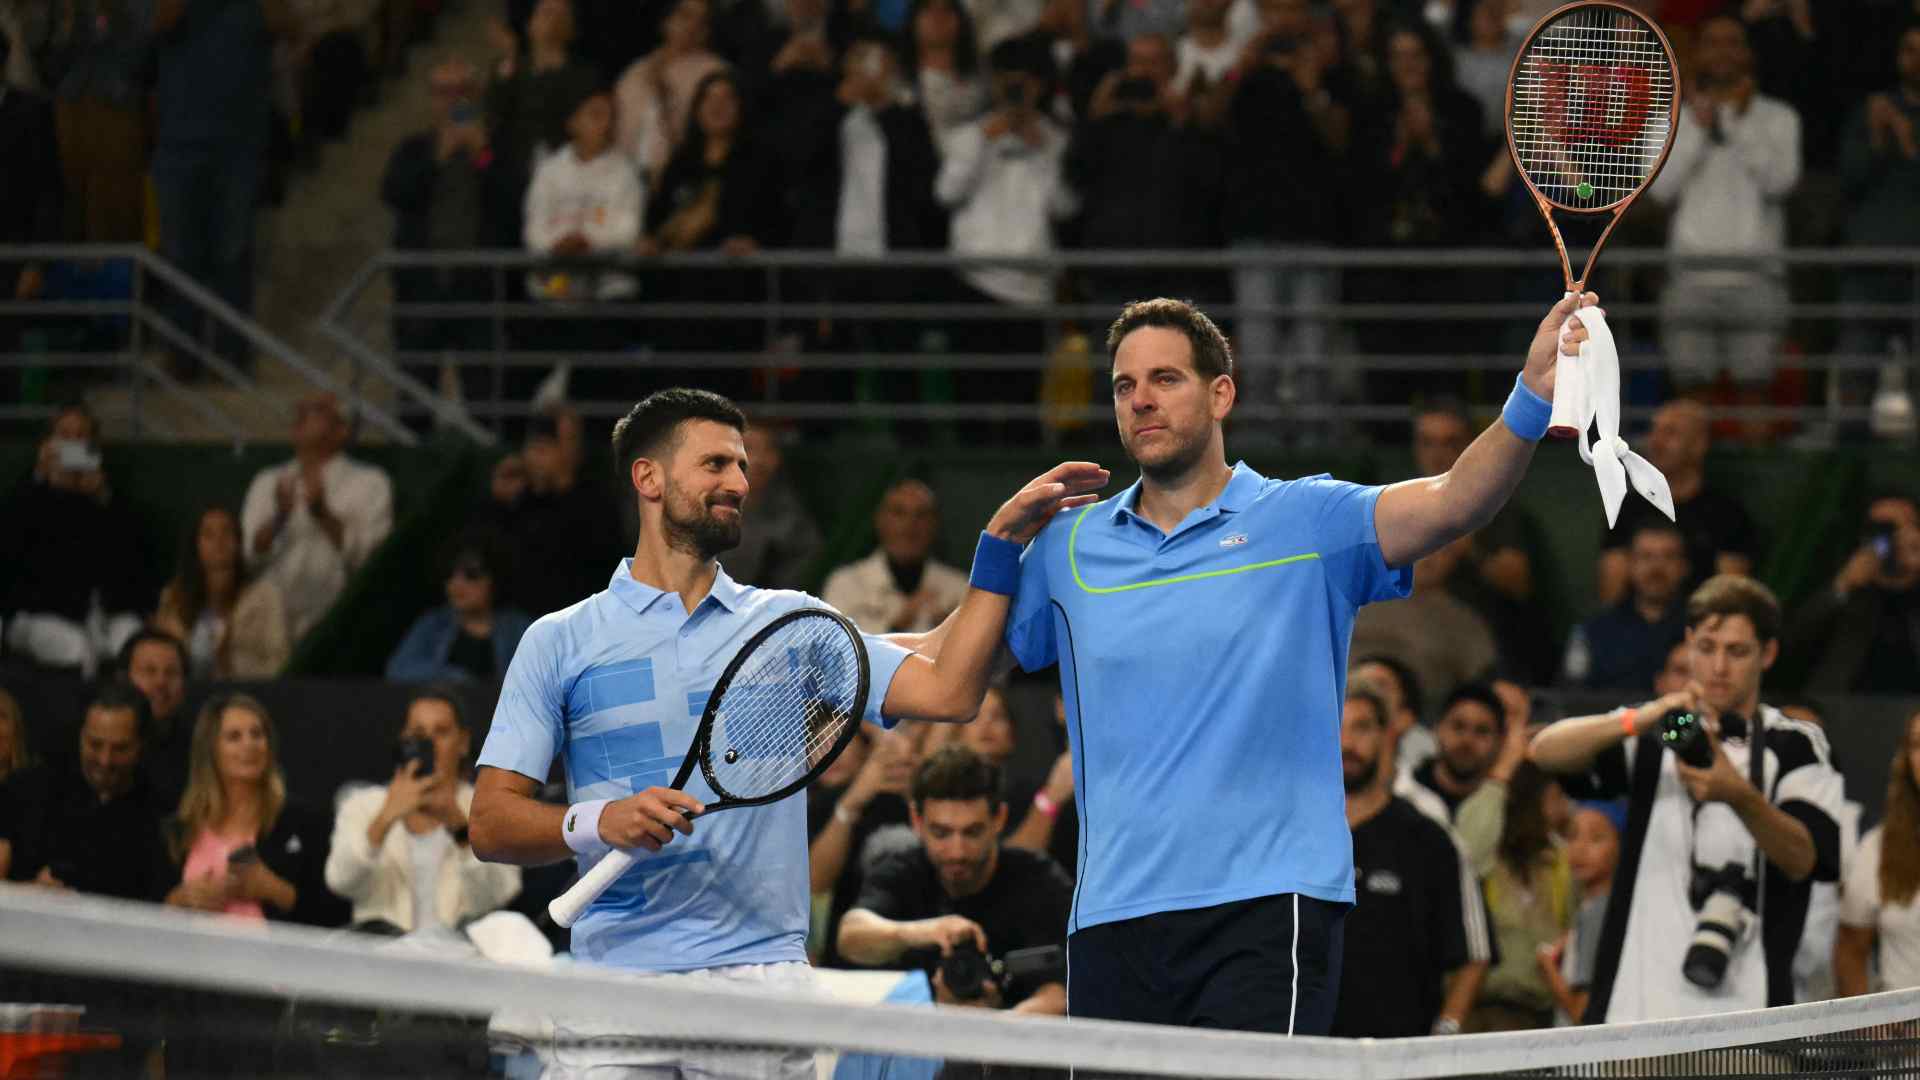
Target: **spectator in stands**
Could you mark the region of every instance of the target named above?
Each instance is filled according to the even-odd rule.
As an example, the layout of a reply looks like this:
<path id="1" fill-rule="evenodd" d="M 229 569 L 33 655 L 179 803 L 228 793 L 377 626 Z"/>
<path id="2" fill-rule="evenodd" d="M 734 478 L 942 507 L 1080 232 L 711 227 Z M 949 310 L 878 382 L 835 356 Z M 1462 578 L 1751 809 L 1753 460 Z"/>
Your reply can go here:
<path id="1" fill-rule="evenodd" d="M 1187 6 L 1185 29 L 1176 42 L 1177 72 L 1174 81 L 1176 92 L 1190 98 L 1197 92 L 1204 92 L 1225 82 L 1229 73 L 1243 54 L 1248 38 L 1235 33 L 1228 16 L 1234 0 L 1191 0 Z"/>
<path id="2" fill-rule="evenodd" d="M 1395 1037 L 1459 1032 L 1472 1002 L 1450 1001 L 1446 986 L 1451 974 L 1469 968 L 1460 860 L 1446 829 L 1392 794 L 1384 775 L 1391 750 L 1385 703 L 1366 690 L 1349 690 L 1343 713 L 1341 745 L 1348 820 L 1353 836 L 1357 904 L 1347 915 L 1339 994 L 1331 1034 L 1343 1037 Z"/>
<path id="3" fill-rule="evenodd" d="M 642 189 L 630 158 L 614 150 L 614 108 L 611 93 L 595 89 L 579 98 L 566 123 L 568 144 L 539 162 L 525 196 L 523 241 L 529 252 L 558 259 L 625 254 L 634 247 L 641 234 Z M 615 269 L 566 266 L 529 273 L 528 287 L 530 294 L 549 301 L 614 300 L 634 296 L 638 285 L 631 274 Z M 591 349 L 609 328 L 598 320 L 553 320 L 552 335 Z"/>
<path id="4" fill-rule="evenodd" d="M 1920 216 L 1910 212 L 1920 201 L 1920 24 L 1901 31 L 1895 47 L 1897 84 L 1868 96 L 1849 118 L 1840 148 L 1839 169 L 1845 213 L 1841 236 L 1849 247 L 1920 247 Z M 1843 267 L 1840 272 L 1840 299 L 1845 302 L 1911 305 L 1915 295 L 1911 274 L 1898 266 L 1868 266 Z M 1848 353 L 1869 354 L 1885 352 L 1897 336 L 1911 353 L 1920 343 L 1906 339 L 1912 333 L 1906 320 L 1851 318 L 1841 321 L 1840 348 Z M 1866 404 L 1872 375 L 1848 373 L 1851 404 Z"/>
<path id="5" fill-rule="evenodd" d="M 990 56 L 993 108 L 982 119 L 955 132 L 947 141 L 935 191 L 940 202 L 952 211 L 950 248 L 955 254 L 1046 255 L 1054 250 L 1053 223 L 1074 213 L 1078 201 L 1061 173 L 1068 137 L 1044 112 L 1045 94 L 1054 72 L 1046 47 L 1034 40 L 1022 39 L 1000 43 Z M 1044 271 L 983 266 L 961 272 L 956 285 L 961 300 L 1030 309 L 1053 300 L 1054 278 Z M 1041 322 L 1034 316 L 1003 321 L 976 321 L 964 324 L 960 348 L 967 352 L 1041 354 L 1045 341 Z M 1033 376 L 1007 372 L 990 382 L 996 401 L 1033 400 Z M 983 394 L 978 380 L 966 380 L 959 389 Z"/>
<path id="6" fill-rule="evenodd" d="M 1226 164 L 1221 140 L 1190 122 L 1188 103 L 1175 80 L 1177 69 L 1173 44 L 1161 33 L 1144 33 L 1128 40 L 1125 66 L 1102 79 L 1092 94 L 1086 117 L 1076 126 L 1063 165 L 1065 183 L 1082 201 L 1078 241 L 1087 248 L 1141 249 L 1152 248 L 1190 249 L 1217 246 L 1221 194 L 1219 180 Z M 1087 273 L 1094 300 L 1121 304 L 1162 289 L 1169 295 L 1188 295 L 1193 287 L 1185 281 L 1170 281 L 1168 272 L 1106 269 Z"/>
<path id="7" fill-rule="evenodd" d="M 1565 857 L 1579 903 L 1572 927 L 1558 942 L 1538 952 L 1536 960 L 1555 1001 L 1557 1025 L 1582 1024 L 1599 961 L 1599 949 L 1627 820 L 1624 805 L 1618 801 L 1581 803 L 1574 814 L 1572 835 L 1566 844 Z"/>
<path id="8" fill-rule="evenodd" d="M 272 678 L 285 666 L 291 650 L 284 607 L 278 588 L 271 582 L 247 574 L 242 557 L 239 521 L 231 509 L 216 505 L 203 511 L 182 543 L 178 571 L 161 592 L 153 626 L 187 644 L 192 677 L 201 680 L 258 680 Z"/>
<path id="9" fill-rule="evenodd" d="M 21 837 L 13 853 L 12 880 L 127 899 L 151 899 L 166 885 L 157 879 L 163 810 L 145 779 L 141 758 L 145 705 L 135 689 L 117 681 L 103 687 L 89 704 L 79 731 L 77 768 L 53 778 L 50 800 L 34 834 Z"/>
<path id="10" fill-rule="evenodd" d="M 1786 717 L 1761 701 L 1762 677 L 1779 656 L 1780 607 L 1769 590 L 1751 579 L 1722 574 L 1694 592 L 1686 610 L 1695 681 L 1685 691 L 1635 708 L 1559 721 L 1534 738 L 1529 755 L 1536 764 L 1562 776 L 1561 784 L 1576 798 L 1629 798 L 1629 833 L 1644 838 L 1635 861 L 1623 867 L 1609 906 L 1585 1020 L 1611 1023 L 1727 1012 L 1793 1003 L 1792 962 L 1804 930 L 1813 880 L 1838 880 L 1843 787 L 1820 729 Z M 1703 717 L 1713 765 L 1696 769 L 1667 752 L 1656 731 L 1665 712 L 1681 707 Z M 1724 960 L 1717 973 L 1707 960 L 1711 950 Z M 1704 943 L 1718 940 L 1730 947 L 1713 951 Z M 1757 740 L 1762 759 L 1748 758 Z M 1764 769 L 1762 785 L 1749 779 Z"/>
<path id="11" fill-rule="evenodd" d="M 1690 593 L 1709 577 L 1718 574 L 1752 575 L 1760 548 L 1756 530 L 1747 511 L 1736 493 L 1706 484 L 1705 462 L 1712 442 L 1706 407 L 1689 399 L 1667 403 L 1656 412 L 1647 437 L 1646 456 L 1668 479 L 1676 513 L 1675 522 L 1686 536 L 1690 574 L 1684 590 Z M 1625 601 L 1629 584 L 1628 543 L 1644 521 L 1667 519 L 1643 498 L 1625 503 L 1611 531 L 1602 530 L 1601 551 L 1596 569 L 1596 598 L 1602 607 L 1610 607 Z"/>
<path id="12" fill-rule="evenodd" d="M 0 534 L 0 612 L 5 614 L 7 646 L 13 653 L 44 666 L 77 669 L 87 678 L 139 628 L 144 571 L 137 546 L 126 543 L 136 527 L 103 473 L 97 423 L 83 405 L 61 406 L 39 446 L 33 471 L 0 506 L 0 520 L 10 524 Z"/>
<path id="13" fill-rule="evenodd" d="M 992 2 L 973 1 L 964 5 L 976 34 L 977 45 L 981 55 L 989 55 L 1004 42 L 1025 38 L 1038 27 L 1045 16 L 1048 0 L 996 0 Z M 1091 26 L 1097 5 L 1087 3 L 1088 21 Z"/>
<path id="14" fill-rule="evenodd" d="M 63 196 L 61 176 L 63 161 L 56 139 L 56 116 L 50 102 L 18 78 L 8 64 L 9 57 L 19 57 L 25 65 L 25 47 L 16 48 L 13 33 L 0 29 L 0 112 L 0 152 L 9 167 L 0 171 L 0 245 L 52 244 L 61 238 Z M 36 264 L 0 264 L 0 296 L 10 300 L 31 300 L 41 295 L 45 286 L 44 271 Z M 19 332 L 16 318 L 0 322 L 0 350 L 11 350 Z"/>
<path id="15" fill-rule="evenodd" d="M 1492 863 L 1484 877 L 1484 888 L 1501 961 L 1490 970 L 1477 1003 L 1462 1029 L 1470 1033 L 1552 1027 L 1554 999 L 1535 956 L 1561 939 L 1573 925 L 1577 901 L 1564 851 L 1554 842 L 1544 806 L 1554 783 L 1545 773 L 1525 761 L 1525 739 L 1514 739 L 1516 763 L 1504 785 L 1501 825 Z M 1524 725 L 1512 724 L 1509 730 L 1525 732 Z"/>
<path id="16" fill-rule="evenodd" d="M 1073 886 L 1065 872 L 1046 855 L 1002 845 L 1000 838 L 1007 814 L 999 769 L 963 746 L 947 746 L 930 756 L 915 773 L 911 799 L 913 829 L 921 844 L 880 858 L 866 875 L 856 905 L 840 922 L 839 950 L 853 962 L 873 966 L 911 966 L 930 972 L 936 1002 L 1006 1009 L 1027 1013 L 1065 1015 L 1065 981 L 1026 979 L 986 983 L 980 996 L 957 998 L 939 971 L 940 958 L 966 946 L 997 958 L 1012 950 L 1049 945 L 1063 946 Z"/>
<path id="17" fill-rule="evenodd" d="M 1266 0 L 1260 6 L 1260 29 L 1244 46 L 1233 68 L 1205 94 L 1195 94 L 1194 109 L 1202 116 L 1221 110 L 1228 150 L 1223 217 L 1224 234 L 1237 248 L 1258 250 L 1326 244 L 1338 238 L 1338 172 L 1350 146 L 1352 102 L 1332 69 L 1337 60 L 1322 47 L 1307 0 Z M 1294 320 L 1283 342 L 1278 320 L 1255 315 L 1241 318 L 1235 329 L 1235 351 L 1249 372 L 1272 371 L 1284 356 L 1291 358 L 1309 384 L 1294 388 L 1298 395 L 1326 394 L 1330 388 L 1316 385 L 1327 356 L 1329 323 L 1308 315 Z M 1333 303 L 1339 291 L 1337 273 L 1318 266 L 1252 266 L 1234 269 L 1234 299 L 1241 306 L 1315 306 Z M 1287 199 L 1270 197 L 1276 191 L 1288 191 Z"/>
<path id="18" fill-rule="evenodd" d="M 943 150 L 953 134 L 970 125 L 986 106 L 986 91 L 979 74 L 979 49 L 971 16 L 957 0 L 913 0 L 909 12 L 909 32 L 905 38 L 905 74 L 936 142 Z"/>
<path id="19" fill-rule="evenodd" d="M 888 488 L 875 512 L 874 529 L 879 544 L 869 556 L 834 570 L 823 587 L 822 599 L 870 633 L 923 632 L 935 626 L 960 604 L 967 590 L 966 575 L 931 556 L 939 528 L 938 504 L 932 489 L 919 480 L 901 480 Z"/>
<path id="20" fill-rule="evenodd" d="M 1434 730 L 1437 747 L 1435 756 L 1414 770 L 1413 778 L 1445 802 L 1451 815 L 1457 816 L 1463 802 L 1480 789 L 1498 755 L 1509 726 L 1505 705 L 1489 683 L 1468 683 L 1457 687 L 1446 698 Z"/>
<path id="21" fill-rule="evenodd" d="M 170 867 L 177 880 L 165 893 L 166 904 L 253 920 L 282 920 L 333 927 L 344 922 L 348 908 L 325 888 L 324 871 L 329 855 L 329 824 L 322 814 L 289 797 L 279 763 L 275 731 L 265 706 L 247 695 L 234 693 L 218 696 L 203 707 L 195 724 L 190 779 L 177 813 L 165 829 Z"/>
<path id="22" fill-rule="evenodd" d="M 1665 663 L 1669 652 L 1685 637 L 1685 584 L 1689 575 L 1685 537 L 1678 526 L 1661 518 L 1641 522 L 1632 534 L 1628 550 L 1629 595 L 1621 603 L 1577 625 L 1569 639 L 1561 675 L 1563 683 L 1591 688 L 1634 689 L 1651 684 Z"/>
<path id="23" fill-rule="evenodd" d="M 810 950 L 823 967 L 846 966 L 836 941 L 840 922 L 858 898 L 868 862 L 867 844 L 876 832 L 889 827 L 904 827 L 909 821 L 908 797 L 918 756 L 911 731 L 874 732 L 863 727 L 855 740 L 808 792 L 810 890 L 815 904 Z"/>
<path id="24" fill-rule="evenodd" d="M 1837 996 L 1858 996 L 1874 990 L 1893 990 L 1920 987 L 1920 903 L 1915 894 L 1920 885 L 1920 751 L 1920 713 L 1911 714 L 1889 768 L 1883 821 L 1865 835 L 1847 871 L 1842 896 L 1841 924 L 1831 956 Z M 1878 971 L 1877 981 L 1869 980 L 1872 971 Z"/>
<path id="25" fill-rule="evenodd" d="M 17 860 L 24 865 L 28 847 L 41 833 L 51 794 L 52 776 L 33 753 L 26 719 L 17 699 L 4 688 L 0 688 L 0 881 L 12 880 L 12 869 Z"/>
<path id="26" fill-rule="evenodd" d="M 1816 70 L 1820 43 L 1811 0 L 1746 0 L 1739 5 L 1728 5 L 1729 13 L 1736 13 L 1746 32 L 1754 59 L 1759 91 L 1787 102 L 1802 114 L 1828 104 L 1822 80 Z M 1809 145 L 1821 145 L 1827 153 L 1809 154 L 1809 159 L 1830 160 L 1832 138 L 1838 134 L 1823 124 L 1810 134 Z"/>
<path id="27" fill-rule="evenodd" d="M 152 179 L 160 220 L 161 254 L 244 316 L 252 311 L 254 224 L 270 131 L 272 49 L 276 38 L 292 30 L 286 0 L 154 0 L 154 26 L 158 36 L 155 139 Z M 199 308 L 182 302 L 176 308 L 176 325 L 200 340 Z M 235 348 L 235 358 L 244 358 L 245 348 Z"/>
<path id="28" fill-rule="evenodd" d="M 437 680 L 493 682 L 503 677 L 520 640 L 532 620 L 518 608 L 499 606 L 496 597 L 499 561 L 482 542 L 468 541 L 456 547 L 443 585 L 447 603 L 425 613 L 415 621 L 386 664 L 386 678 L 410 683 Z"/>
<path id="29" fill-rule="evenodd" d="M 1471 537 L 1464 537 L 1416 563 L 1414 595 L 1406 599 L 1368 605 L 1362 609 L 1354 625 L 1350 649 L 1356 655 L 1382 654 L 1396 657 L 1412 668 L 1425 687 L 1453 687 L 1490 673 L 1499 658 L 1492 631 L 1478 614 L 1451 594 L 1445 585 L 1471 553 Z"/>
<path id="30" fill-rule="evenodd" d="M 1484 133 L 1491 139 L 1503 138 L 1508 82 L 1514 55 L 1518 52 L 1520 34 L 1511 29 L 1504 16 L 1505 0 L 1458 0 L 1455 9 L 1452 55 L 1459 84 L 1480 106 Z"/>
<path id="31" fill-rule="evenodd" d="M 147 94 L 155 45 L 153 4 L 72 3 L 56 5 L 51 37 L 41 55 L 41 76 L 55 100 L 60 172 L 67 192 L 66 237 L 72 242 L 125 244 L 145 242 L 146 195 L 142 178 L 147 170 L 148 131 Z"/>
<path id="32" fill-rule="evenodd" d="M 1181 0 L 1087 0 L 1089 27 L 1096 35 L 1129 42 L 1145 35 L 1158 35 L 1169 43 L 1180 34 L 1187 20 L 1186 4 Z"/>
<path id="33" fill-rule="evenodd" d="M 429 76 L 433 123 L 430 127 L 403 140 L 389 157 L 381 187 L 382 199 L 395 215 L 393 246 L 405 250 L 467 250 L 494 247 L 500 238 L 492 230 L 502 218 L 502 201 L 519 202 L 523 189 L 508 185 L 494 154 L 486 120 L 476 103 L 482 91 L 474 68 L 463 60 L 449 57 L 432 67 Z M 408 372 L 430 388 L 438 388 L 441 350 L 477 353 L 491 346 L 492 328 L 486 319 L 430 316 L 396 318 L 395 345 L 403 353 L 426 354 L 420 361 L 406 365 Z M 414 268 L 393 271 L 395 301 L 408 304 L 483 302 L 492 296 L 487 271 L 470 268 Z M 467 401 L 479 401 L 491 392 L 491 371 L 479 366 L 459 366 L 459 386 Z"/>
<path id="34" fill-rule="evenodd" d="M 1661 670 L 1655 677 L 1652 685 L 1654 694 L 1660 698 L 1685 687 L 1691 679 L 1691 651 L 1683 641 L 1674 645 L 1668 652 Z"/>
<path id="35" fill-rule="evenodd" d="M 1005 837 L 1008 845 L 1047 853 L 1071 874 L 1078 874 L 1078 817 L 1071 753 L 1066 747 L 1064 699 L 1056 687 L 1053 697 L 1053 715 L 1061 748 L 1044 779 L 1026 802 L 1010 802 L 1016 814 L 1021 815 L 1018 825 Z M 1008 738 L 1012 737 L 1012 723 L 1009 715 Z"/>
<path id="36" fill-rule="evenodd" d="M 503 191 L 517 195 L 526 190 L 540 157 L 563 146 L 567 140 L 567 125 L 582 97 L 601 86 L 601 76 L 592 68 L 571 58 L 570 52 L 576 32 L 572 0 L 538 0 L 527 23 L 525 56 L 511 37 L 500 42 L 508 48 L 497 64 L 485 99 L 485 112 L 491 134 L 491 144 Z M 504 200 L 500 208 L 502 217 L 490 235 L 515 238 L 523 236 L 522 205 L 517 197 Z"/>
<path id="37" fill-rule="evenodd" d="M 1386 654 L 1360 654 L 1350 667 L 1350 681 L 1378 696 L 1386 706 L 1388 733 L 1394 744 L 1396 774 L 1407 774 L 1433 756 L 1436 746 L 1431 727 L 1425 722 L 1423 689 L 1417 674 L 1405 662 Z"/>
<path id="38" fill-rule="evenodd" d="M 297 404 L 291 438 L 295 457 L 285 464 L 263 469 L 248 487 L 241 518 L 248 568 L 279 589 L 286 611 L 289 633 L 296 642 L 319 623 L 352 576 L 387 538 L 392 526 L 392 490 L 385 470 L 350 459 L 344 453 L 350 429 L 334 395 L 318 392 L 303 399 Z"/>
<path id="39" fill-rule="evenodd" d="M 749 427 L 743 438 L 747 453 L 748 495 L 752 508 L 742 526 L 740 544 L 728 555 L 729 573 L 736 581 L 765 588 L 805 588 L 813 582 L 814 566 L 824 544 L 818 524 L 784 474 L 783 428 L 759 421 Z"/>
<path id="40" fill-rule="evenodd" d="M 416 694 L 408 705 L 400 734 L 401 759 L 389 784 L 356 790 L 339 803 L 324 871 L 326 887 L 353 905 L 352 922 L 356 929 L 397 935 L 436 927 L 458 930 L 470 921 L 503 907 L 520 891 L 520 867 L 479 861 L 467 844 L 467 815 L 474 789 L 467 778 L 471 733 L 457 699 L 445 690 L 429 690 Z M 431 758 L 416 757 L 418 745 L 431 750 Z"/>
<path id="41" fill-rule="evenodd" d="M 685 134 L 694 91 L 707 76 L 726 69 L 725 61 L 709 48 L 712 15 L 709 0 L 678 0 L 664 20 L 662 45 L 625 69 L 614 89 L 617 118 L 616 145 L 648 182 L 655 181 Z"/>
<path id="42" fill-rule="evenodd" d="M 1768 257 L 1781 254 L 1786 242 L 1785 200 L 1798 184 L 1801 170 L 1801 120 L 1792 105 L 1758 92 L 1746 32 L 1738 19 L 1724 15 L 1705 22 L 1698 33 L 1692 74 L 1670 156 L 1648 194 L 1672 209 L 1667 249 L 1677 255 L 1735 252 L 1748 257 L 1738 264 L 1677 266 L 1662 296 L 1662 339 L 1670 372 L 1685 391 L 1705 387 L 1725 369 L 1747 397 L 1752 398 L 1771 380 L 1788 301 L 1783 266 Z"/>
<path id="43" fill-rule="evenodd" d="M 1920 693 L 1920 501 L 1905 493 L 1890 493 L 1871 500 L 1864 519 L 1861 545 L 1853 552 L 1831 584 L 1803 604 L 1794 621 L 1793 642 L 1816 657 L 1808 683 L 1808 690 L 1892 694 Z"/>
<path id="44" fill-rule="evenodd" d="M 1472 534 L 1467 558 L 1446 578 L 1446 589 L 1480 615 L 1492 632 L 1505 670 L 1529 683 L 1549 682 L 1560 660 L 1552 647 L 1556 636 L 1544 604 L 1534 595 L 1534 552 L 1544 549 L 1540 525 L 1526 509 L 1510 501 L 1488 525 Z M 1458 398 L 1438 398 L 1421 405 L 1414 414 L 1413 447 L 1416 475 L 1430 477 L 1446 474 L 1478 434 Z"/>
<path id="45" fill-rule="evenodd" d="M 1051 852 L 1048 842 L 1061 801 L 1046 791 L 1051 785 L 1062 798 L 1070 798 L 1072 789 L 1070 760 L 1065 767 L 1066 779 L 1063 792 L 1058 784 L 1061 768 L 1058 761 L 1044 784 L 1036 778 L 1018 776 L 1012 771 L 1018 743 L 1018 726 L 1005 688 L 990 685 L 974 719 L 955 728 L 956 742 L 967 747 L 983 760 L 1001 770 L 1009 813 L 1002 836 L 1006 843 L 1034 851 Z"/>
<path id="46" fill-rule="evenodd" d="M 1477 881 L 1497 871 L 1509 807 L 1521 768 L 1525 763 L 1534 706 L 1530 694 L 1516 683 L 1499 678 L 1486 685 L 1502 708 L 1502 722 L 1495 751 L 1481 781 L 1456 806 L 1450 807 L 1434 788 L 1409 773 L 1402 777 L 1421 798 L 1417 803 L 1396 784 L 1396 793 L 1418 807 L 1439 805 L 1443 813 L 1437 818 L 1453 826 L 1465 862 Z M 1549 807 L 1562 812 L 1565 800 L 1557 788 L 1549 784 L 1540 792 L 1527 794 L 1530 809 L 1537 809 L 1543 818 L 1550 818 Z M 1489 905 L 1496 897 L 1489 892 Z"/>
<path id="47" fill-rule="evenodd" d="M 619 557 L 621 542 L 608 526 L 609 511 L 605 488 L 596 481 L 596 474 L 580 475 L 580 418 L 567 408 L 548 408 L 529 421 L 523 452 L 505 457 L 496 467 L 489 500 L 474 517 L 471 532 L 500 547 L 503 560 L 502 606 L 514 607 L 534 617 L 571 605 L 606 586 L 605 566 Z"/>
<path id="48" fill-rule="evenodd" d="M 143 719 L 141 766 L 151 790 L 161 806 L 169 809 L 177 804 L 187 782 L 191 737 L 191 718 L 183 709 L 189 658 L 186 643 L 170 634 L 151 627 L 139 631 L 123 648 L 118 661 L 118 675 L 138 690 L 147 702 L 147 713 Z"/>

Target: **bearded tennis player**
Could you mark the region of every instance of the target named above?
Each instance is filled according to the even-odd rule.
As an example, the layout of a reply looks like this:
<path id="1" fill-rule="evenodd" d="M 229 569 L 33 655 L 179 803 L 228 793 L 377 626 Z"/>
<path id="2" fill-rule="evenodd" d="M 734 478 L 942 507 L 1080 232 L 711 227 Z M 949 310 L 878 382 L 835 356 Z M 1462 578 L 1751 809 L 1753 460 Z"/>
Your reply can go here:
<path id="1" fill-rule="evenodd" d="M 1069 921 L 1068 991 L 1071 1016 L 1293 1034 L 1327 1034 L 1338 994 L 1343 919 L 1355 896 L 1351 840 L 1344 813 L 1340 729 L 1351 624 L 1362 604 L 1409 595 L 1414 561 L 1489 522 L 1518 485 L 1548 424 L 1557 360 L 1575 355 L 1586 334 L 1571 313 L 1598 300 L 1589 294 L 1557 304 L 1539 326 L 1502 418 L 1480 434 L 1447 473 L 1376 488 L 1316 476 L 1282 481 L 1227 462 L 1222 428 L 1237 400 L 1231 352 L 1216 324 L 1190 304 L 1162 298 L 1127 305 L 1108 332 L 1113 402 L 1121 444 L 1140 470 L 1139 481 L 1113 499 L 1059 514 L 1029 544 L 1003 642 L 1015 661 L 1029 671 L 1059 663 L 1080 821 L 1077 886 Z M 908 646 L 937 654 L 952 620 Z"/>

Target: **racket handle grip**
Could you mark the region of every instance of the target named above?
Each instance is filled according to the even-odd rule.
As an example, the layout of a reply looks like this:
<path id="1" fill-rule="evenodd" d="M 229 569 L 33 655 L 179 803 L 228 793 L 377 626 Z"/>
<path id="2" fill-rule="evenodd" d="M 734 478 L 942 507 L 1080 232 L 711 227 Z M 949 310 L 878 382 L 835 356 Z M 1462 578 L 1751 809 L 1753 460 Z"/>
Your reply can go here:
<path id="1" fill-rule="evenodd" d="M 570 928 L 599 896 L 635 862 L 635 856 L 625 849 L 613 849 L 565 892 L 550 902 L 547 911 L 556 924 L 564 928 Z"/>
<path id="2" fill-rule="evenodd" d="M 1570 439 L 1581 435 L 1592 418 L 1588 392 L 1587 373 L 1566 363 L 1567 357 L 1558 357 L 1554 394 L 1547 433 L 1552 438 Z"/>

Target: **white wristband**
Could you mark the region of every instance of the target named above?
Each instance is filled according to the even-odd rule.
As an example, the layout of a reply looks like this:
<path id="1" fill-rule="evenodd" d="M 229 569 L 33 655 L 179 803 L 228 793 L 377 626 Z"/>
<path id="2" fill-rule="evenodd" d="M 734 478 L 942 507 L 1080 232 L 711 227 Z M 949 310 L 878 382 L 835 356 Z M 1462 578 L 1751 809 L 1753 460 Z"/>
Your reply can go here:
<path id="1" fill-rule="evenodd" d="M 578 854 L 591 856 L 605 853 L 610 847 L 601 837 L 599 830 L 599 820 L 604 809 L 613 799 L 600 799 L 577 803 L 570 807 L 563 822 L 562 833 L 567 846 Z"/>

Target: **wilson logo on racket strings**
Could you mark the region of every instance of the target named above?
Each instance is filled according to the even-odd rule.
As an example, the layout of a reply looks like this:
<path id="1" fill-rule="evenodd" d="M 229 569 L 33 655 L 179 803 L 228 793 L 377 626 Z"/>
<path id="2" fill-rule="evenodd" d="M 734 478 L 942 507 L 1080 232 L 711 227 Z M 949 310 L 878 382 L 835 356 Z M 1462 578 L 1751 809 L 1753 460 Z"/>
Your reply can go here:
<path id="1" fill-rule="evenodd" d="M 1535 59 L 1528 62 L 1541 88 L 1541 124 L 1553 139 L 1562 144 L 1585 142 L 1620 147 L 1637 143 L 1646 128 L 1653 102 L 1652 79 L 1646 67 L 1632 64 L 1602 65 Z"/>

